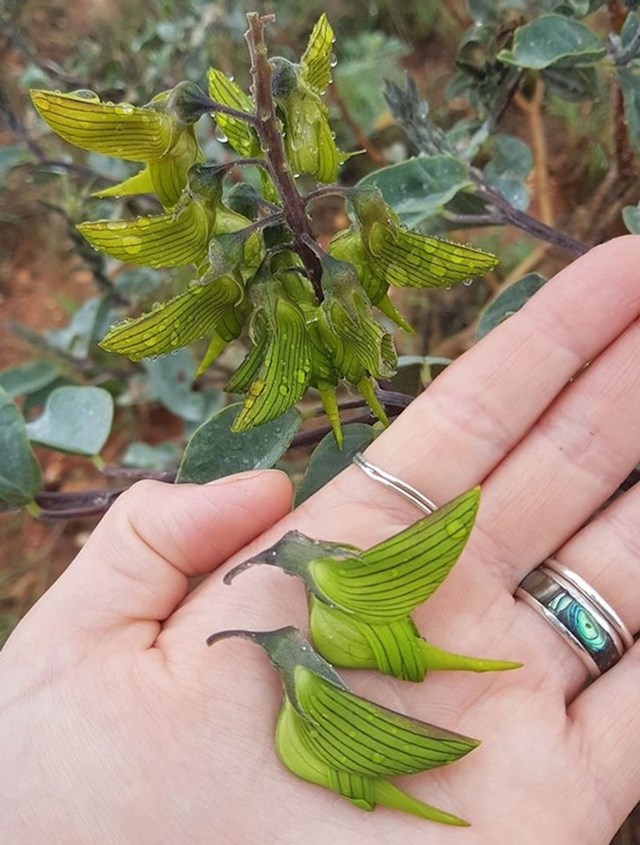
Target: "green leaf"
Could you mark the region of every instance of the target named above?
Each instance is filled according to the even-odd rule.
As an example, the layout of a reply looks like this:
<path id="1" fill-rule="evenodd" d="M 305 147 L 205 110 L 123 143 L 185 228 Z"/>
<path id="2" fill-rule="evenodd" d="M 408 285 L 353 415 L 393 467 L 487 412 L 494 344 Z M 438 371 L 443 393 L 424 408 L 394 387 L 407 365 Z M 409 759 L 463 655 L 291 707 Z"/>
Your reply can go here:
<path id="1" fill-rule="evenodd" d="M 39 390 L 49 385 L 59 377 L 60 373 L 59 367 L 49 361 L 34 361 L 29 363 L 10 368 L 0 372 L 0 386 L 12 397 L 29 394 Z"/>
<path id="2" fill-rule="evenodd" d="M 32 154 L 27 150 L 22 147 L 16 146 L 5 146 L 0 149 L 0 188 L 3 187 L 5 178 L 8 172 L 12 169 L 20 165 L 34 162 L 35 160 Z"/>
<path id="3" fill-rule="evenodd" d="M 29 443 L 25 422 L 18 408 L 4 389 L 0 386 L 0 499 L 14 506 L 22 506 L 30 503 L 40 488 L 42 481 L 40 468 Z"/>
<path id="4" fill-rule="evenodd" d="M 542 69 L 552 65 L 556 67 L 583 67 L 592 65 L 605 56 L 606 51 L 593 31 L 579 22 L 558 14 L 546 14 L 531 23 L 518 28 L 515 33 L 512 50 L 501 50 L 497 57 L 500 61 L 523 68 Z"/>
<path id="5" fill-rule="evenodd" d="M 630 139 L 637 150 L 640 149 L 640 67 L 634 64 L 626 67 L 618 67 L 616 70 L 619 84 L 622 91 L 624 104 L 624 113 Z"/>
<path id="6" fill-rule="evenodd" d="M 310 458 L 306 473 L 296 493 L 294 505 L 298 506 L 350 465 L 355 454 L 363 450 L 373 441 L 374 435 L 372 427 L 364 424 L 355 423 L 344 426 L 343 431 L 343 445 L 341 450 L 338 446 L 333 433 L 327 434 L 315 449 Z"/>
<path id="7" fill-rule="evenodd" d="M 65 386 L 54 390 L 48 397 L 43 414 L 26 426 L 30 440 L 50 448 L 65 452 L 89 456 L 97 455 L 104 445 L 110 433 L 113 415 L 113 399 L 107 391 L 101 388 L 90 386 L 85 387 Z"/>
<path id="8" fill-rule="evenodd" d="M 383 194 L 385 200 L 396 212 L 407 226 L 416 226 L 436 213 L 457 194 L 472 186 L 465 164 L 450 155 L 417 156 L 401 163 L 380 169 L 365 177 L 359 184 L 377 186 Z"/>
<path id="9" fill-rule="evenodd" d="M 53 348 L 69 355 L 76 359 L 84 359 L 88 357 L 92 344 L 98 340 L 100 331 L 105 321 L 111 319 L 111 315 L 114 310 L 112 304 L 107 297 L 98 296 L 90 298 L 83 303 L 74 314 L 67 326 L 46 332 L 45 336 L 49 345 Z"/>
<path id="10" fill-rule="evenodd" d="M 193 357 L 188 349 L 180 349 L 173 353 L 158 358 L 154 360 L 144 360 L 143 365 L 148 375 L 150 393 L 166 408 L 178 417 L 191 422 L 200 422 L 203 418 L 205 407 L 205 398 L 192 390 L 192 381 L 194 376 L 195 368 Z"/>
<path id="11" fill-rule="evenodd" d="M 558 68 L 552 66 L 541 71 L 542 78 L 546 87 L 550 93 L 562 99 L 572 102 L 578 102 L 598 96 L 598 73 L 596 67 L 574 68 Z"/>
<path id="12" fill-rule="evenodd" d="M 231 428 L 240 406 L 235 404 L 228 406 L 198 428 L 188 442 L 177 477 L 177 483 L 191 482 L 203 483 L 242 471 L 272 467 L 286 450 L 303 422 L 297 409 L 291 409 L 277 419 L 244 432 L 232 432 Z"/>
<path id="13" fill-rule="evenodd" d="M 627 206 L 623 208 L 622 213 L 623 221 L 628 231 L 633 234 L 640 234 L 640 205 L 634 206 Z"/>
<path id="14" fill-rule="evenodd" d="M 178 465 L 180 455 L 178 448 L 175 444 L 168 442 L 151 445 L 143 442 L 135 441 L 128 446 L 121 460 L 122 465 L 126 467 L 154 470 L 163 470 L 172 469 Z"/>
<path id="15" fill-rule="evenodd" d="M 479 320 L 476 332 L 476 340 L 480 339 L 505 319 L 520 309 L 545 283 L 546 279 L 537 273 L 529 273 L 508 287 L 491 302 L 482 314 Z"/>

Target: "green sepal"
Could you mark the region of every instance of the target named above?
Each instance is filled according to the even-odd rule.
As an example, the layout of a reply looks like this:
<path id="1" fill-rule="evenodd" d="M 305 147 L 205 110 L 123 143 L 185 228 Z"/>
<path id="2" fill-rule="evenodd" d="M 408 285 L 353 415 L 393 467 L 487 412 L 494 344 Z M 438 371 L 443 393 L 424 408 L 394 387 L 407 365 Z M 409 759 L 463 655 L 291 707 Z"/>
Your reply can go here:
<path id="1" fill-rule="evenodd" d="M 233 149 L 242 157 L 256 157 L 262 154 L 256 132 L 250 127 L 248 123 L 238 118 L 215 112 L 213 117 L 220 129 L 226 136 Z M 240 111 L 250 114 L 254 111 L 254 106 L 250 97 L 234 82 L 221 71 L 214 68 L 209 68 L 207 74 L 209 94 L 212 100 Z"/>
<path id="2" fill-rule="evenodd" d="M 522 665 L 517 662 L 469 657 L 442 650 L 421 638 L 413 620 L 409 617 L 382 624 L 371 623 L 332 607 L 310 595 L 310 633 L 314 647 L 324 658 L 335 666 L 357 669 L 373 669 L 406 681 L 421 682 L 429 671 L 442 670 L 458 670 L 478 672 L 503 671 L 517 668 Z"/>
<path id="3" fill-rule="evenodd" d="M 206 283 L 192 283 L 185 292 L 164 303 L 158 305 L 150 312 L 136 319 L 126 321 L 112 328 L 99 344 L 103 349 L 125 355 L 131 360 L 136 361 L 149 357 L 166 354 L 208 335 L 216 329 L 224 312 L 239 305 L 244 295 L 243 290 L 232 276 L 223 276 Z"/>
<path id="4" fill-rule="evenodd" d="M 335 39 L 333 30 L 324 12 L 315 24 L 300 62 L 300 72 L 301 80 L 314 90 L 319 95 L 323 94 L 331 81 L 331 69 L 332 47 Z"/>
<path id="5" fill-rule="evenodd" d="M 407 230 L 400 225 L 399 218 L 385 202 L 379 189 L 374 186 L 358 186 L 349 194 L 360 228 L 362 242 L 376 273 L 385 279 L 388 284 L 401 287 L 432 288 L 445 287 L 486 274 L 498 264 L 499 258 L 487 252 Z"/>
<path id="6" fill-rule="evenodd" d="M 317 594 L 317 588 L 311 573 L 311 567 L 316 561 L 326 559 L 330 564 L 344 560 L 361 561 L 359 550 L 347 544 L 337 544 L 314 540 L 295 530 L 286 533 L 276 544 L 262 551 L 255 556 L 237 565 L 227 572 L 223 579 L 225 584 L 230 584 L 238 574 L 256 565 L 268 565 L 277 567 L 303 581 L 312 594 Z"/>

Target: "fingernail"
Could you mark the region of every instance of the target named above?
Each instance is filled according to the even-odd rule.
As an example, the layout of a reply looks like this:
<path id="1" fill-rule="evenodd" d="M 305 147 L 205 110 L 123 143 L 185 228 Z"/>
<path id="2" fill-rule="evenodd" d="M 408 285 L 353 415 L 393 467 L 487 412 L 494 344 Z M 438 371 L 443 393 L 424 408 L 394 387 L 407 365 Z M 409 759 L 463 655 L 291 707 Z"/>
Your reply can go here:
<path id="1" fill-rule="evenodd" d="M 222 485 L 229 484 L 237 484 L 253 480 L 261 476 L 266 476 L 273 473 L 281 473 L 281 470 L 264 469 L 237 473 L 207 482 L 206 486 Z"/>

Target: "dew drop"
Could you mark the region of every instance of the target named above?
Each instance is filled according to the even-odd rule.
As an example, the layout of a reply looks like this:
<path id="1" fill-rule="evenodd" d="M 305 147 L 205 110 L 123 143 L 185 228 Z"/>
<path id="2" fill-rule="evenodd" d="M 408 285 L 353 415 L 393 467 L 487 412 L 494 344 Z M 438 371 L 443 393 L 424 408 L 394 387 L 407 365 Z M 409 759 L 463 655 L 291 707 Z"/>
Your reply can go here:
<path id="1" fill-rule="evenodd" d="M 463 281 L 463 285 L 468 287 L 472 285 L 474 280 L 472 279 L 467 279 Z"/>
<path id="2" fill-rule="evenodd" d="M 385 759 L 384 755 L 379 752 L 375 752 L 372 754 L 372 758 L 373 762 L 381 764 L 385 761 Z"/>
<path id="3" fill-rule="evenodd" d="M 48 100 L 44 99 L 38 101 L 38 105 L 41 111 L 48 111 L 50 108 L 50 104 Z"/>
<path id="4" fill-rule="evenodd" d="M 71 92 L 72 96 L 76 97 L 76 98 L 94 102 L 100 102 L 100 97 L 93 91 L 89 89 L 81 89 Z"/>
<path id="5" fill-rule="evenodd" d="M 140 252 L 142 248 L 142 240 L 139 236 L 129 235 L 123 238 L 123 245 L 126 252 L 131 255 L 134 255 Z"/>
<path id="6" fill-rule="evenodd" d="M 124 221 L 111 221 L 106 224 L 106 228 L 112 231 L 125 229 L 128 224 Z"/>
<path id="7" fill-rule="evenodd" d="M 116 106 L 115 109 L 116 113 L 124 115 L 134 114 L 135 108 L 131 104 L 121 103 Z"/>

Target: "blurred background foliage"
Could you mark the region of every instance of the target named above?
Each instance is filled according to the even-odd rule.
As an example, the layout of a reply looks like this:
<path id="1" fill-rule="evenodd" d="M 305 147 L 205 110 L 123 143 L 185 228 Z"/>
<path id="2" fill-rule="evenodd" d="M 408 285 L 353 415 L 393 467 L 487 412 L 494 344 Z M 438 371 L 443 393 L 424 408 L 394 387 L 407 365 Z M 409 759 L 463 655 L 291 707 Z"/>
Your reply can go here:
<path id="1" fill-rule="evenodd" d="M 98 461 L 38 446 L 36 452 L 43 469 L 45 505 L 71 518 L 40 523 L 23 513 L 0 514 L 0 639 L 57 576 L 84 541 L 94 522 L 77 515 L 100 513 L 131 479 L 143 475 L 173 478 L 188 438 L 230 400 L 221 388 L 244 354 L 240 343 L 231 346 L 211 370 L 193 384 L 194 357 L 189 350 L 138 365 L 100 351 L 97 342 L 126 305 L 135 310 L 179 292 L 189 270 L 167 272 L 126 266 L 95 253 L 73 228 L 79 220 L 113 215 L 113 203 L 90 198 L 91 192 L 125 178 L 131 171 L 126 163 L 74 149 L 50 133 L 29 105 L 27 89 L 95 89 L 103 99 L 141 104 L 186 78 L 205 88 L 208 65 L 222 69 L 246 89 L 249 83 L 245 33 L 247 11 L 275 12 L 278 20 L 270 29 L 269 51 L 296 60 L 316 19 L 325 11 L 336 33 L 334 81 L 326 97 L 340 148 L 365 151 L 345 164 L 340 180 L 349 185 L 363 179 L 376 181 L 407 222 L 498 253 L 502 264 L 481 282 L 444 291 L 394 290 L 395 302 L 416 329 L 416 335 L 396 335 L 401 367 L 385 390 L 415 395 L 480 336 L 516 309 L 572 256 L 571 251 L 529 232 L 514 210 L 579 243 L 591 245 L 628 230 L 640 231 L 637 148 L 640 144 L 640 25 L 634 2 L 584 0 L 409 0 L 400 6 L 391 0 L 248 2 L 244 0 L 0 0 L 0 385 L 17 398 L 27 421 L 41 412 L 53 390 L 63 386 L 104 387 L 115 400 L 115 419 Z M 281 463 L 299 482 L 318 437 L 314 402 L 303 403 L 304 427 L 281 425 Z M 372 437 L 368 416 L 353 402 L 353 423 L 342 458 L 326 440 L 314 464 L 321 474 L 332 461 L 337 466 Z M 312 222 L 322 244 L 348 222 L 341 199 L 319 203 Z M 568 22 L 574 48 L 546 65 L 539 45 L 552 39 L 559 19 Z M 209 120 L 197 127 L 207 159 L 223 163 L 233 157 Z M 152 197 L 120 199 L 120 217 L 159 210 Z M 506 212 L 488 214 L 485 187 L 506 201 Z M 424 172 L 424 156 L 446 157 L 449 169 Z M 633 818 L 619 835 L 619 843 L 637 841 Z M 298 498 L 308 496 L 323 479 L 306 477 Z M 481 190 L 467 190 L 471 171 L 482 179 Z M 449 159 L 463 162 L 459 186 Z M 184 476 L 199 472 L 193 461 Z"/>

